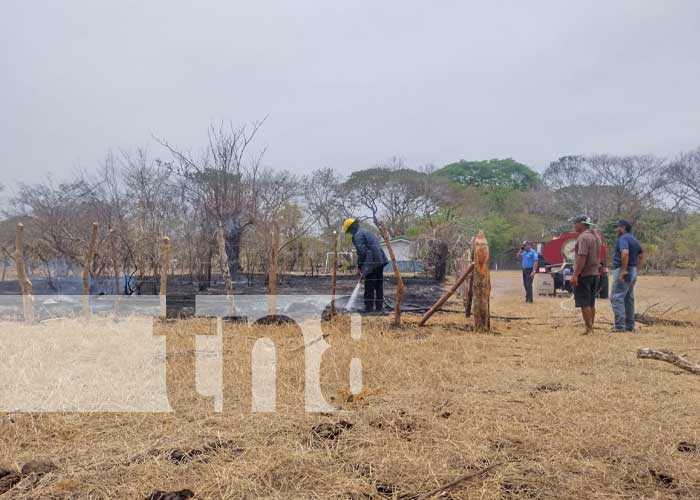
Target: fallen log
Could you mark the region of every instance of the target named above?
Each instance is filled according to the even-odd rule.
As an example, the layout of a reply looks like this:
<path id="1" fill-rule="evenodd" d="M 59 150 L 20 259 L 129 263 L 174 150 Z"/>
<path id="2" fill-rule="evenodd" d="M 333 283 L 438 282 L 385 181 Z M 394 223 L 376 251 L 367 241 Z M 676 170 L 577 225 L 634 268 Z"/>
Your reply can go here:
<path id="1" fill-rule="evenodd" d="M 418 324 L 420 326 L 424 326 L 427 321 L 434 313 L 438 311 L 441 307 L 459 288 L 467 278 L 471 274 L 475 267 L 473 263 L 471 263 L 462 274 L 457 281 L 453 284 L 451 288 L 444 293 L 440 298 L 423 316 Z"/>
<path id="2" fill-rule="evenodd" d="M 700 375 L 700 364 L 696 364 L 689 361 L 683 357 L 669 350 L 655 350 L 648 348 L 642 348 L 637 351 L 637 358 L 642 359 L 652 359 L 666 362 L 696 375 Z"/>

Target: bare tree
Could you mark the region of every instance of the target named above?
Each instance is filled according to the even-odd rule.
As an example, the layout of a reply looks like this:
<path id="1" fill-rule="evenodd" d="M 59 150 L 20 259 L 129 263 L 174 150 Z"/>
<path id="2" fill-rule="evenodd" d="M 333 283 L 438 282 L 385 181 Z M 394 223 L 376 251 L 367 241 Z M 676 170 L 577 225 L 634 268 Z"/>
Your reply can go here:
<path id="1" fill-rule="evenodd" d="M 132 154 L 125 151 L 122 155 L 122 173 L 125 186 L 125 194 L 129 216 L 123 221 L 114 221 L 120 229 L 119 234 L 128 254 L 140 276 L 147 274 L 158 275 L 161 264 L 162 238 L 171 234 L 177 222 L 177 215 L 181 207 L 173 181 L 174 173 L 171 166 L 158 161 L 150 160 L 147 149 L 141 148 Z"/>
<path id="2" fill-rule="evenodd" d="M 333 232 L 337 227 L 340 219 L 347 213 L 346 206 L 343 202 L 345 197 L 343 189 L 341 176 L 331 168 L 327 167 L 314 171 L 302 180 L 304 187 L 304 199 L 309 211 L 323 234 L 328 237 L 333 237 Z"/>
<path id="3" fill-rule="evenodd" d="M 587 162 L 592 172 L 593 179 L 598 179 L 603 187 L 607 187 L 612 199 L 614 216 L 638 217 L 642 209 L 649 207 L 661 193 L 664 181 L 662 176 L 664 161 L 651 155 L 619 156 L 598 155 L 587 158 Z"/>
<path id="4" fill-rule="evenodd" d="M 676 207 L 683 206 L 696 210 L 700 210 L 700 148 L 680 154 L 676 159 L 669 164 L 665 171 L 665 176 L 668 183 L 666 188 L 676 201 Z"/>
<path id="5" fill-rule="evenodd" d="M 379 217 L 392 236 L 397 236 L 405 233 L 411 223 L 421 217 L 433 213 L 438 207 L 437 191 L 432 189 L 428 174 L 407 168 L 401 159 L 394 157 L 382 165 L 370 169 L 354 172 L 345 183 L 344 187 L 350 195 L 355 206 L 367 208 L 372 214 Z"/>
<path id="6" fill-rule="evenodd" d="M 596 220 L 623 216 L 634 219 L 638 217 L 642 210 L 652 205 L 660 195 L 664 183 L 663 170 L 664 161 L 651 155 L 628 156 L 593 155 L 595 156 L 567 156 L 551 163 L 543 176 L 544 183 L 552 190 L 555 202 L 553 208 L 558 211 L 560 216 L 584 213 Z"/>
<path id="7" fill-rule="evenodd" d="M 257 184 L 257 196 L 255 224 L 248 243 L 257 248 L 257 260 L 259 265 L 267 269 L 271 262 L 270 255 L 283 258 L 288 257 L 295 261 L 299 258 L 297 246 L 297 252 L 282 252 L 309 232 L 313 225 L 314 217 L 312 213 L 305 213 L 302 209 L 302 198 L 299 194 L 302 180 L 286 171 L 276 172 L 268 170 L 261 170 L 258 175 Z M 279 231 L 279 239 L 273 229 L 275 224 Z"/>
<path id="8" fill-rule="evenodd" d="M 158 142 L 169 150 L 176 162 L 182 179 L 181 187 L 189 201 L 200 208 L 204 213 L 204 220 L 213 239 L 217 226 L 221 224 L 225 235 L 230 275 L 235 276 L 239 271 L 240 244 L 244 229 L 253 222 L 258 211 L 257 204 L 257 174 L 264 150 L 252 156 L 248 151 L 264 121 L 260 121 L 248 126 L 234 127 L 232 123 L 215 125 L 210 125 L 208 132 L 208 144 L 202 155 L 198 158 L 157 138 Z"/>
<path id="9" fill-rule="evenodd" d="M 55 184 L 49 179 L 42 184 L 20 184 L 13 200 L 16 214 L 27 220 L 27 251 L 30 259 L 36 258 L 43 262 L 65 268 L 65 273 L 70 273 L 77 267 L 82 267 L 84 247 L 89 238 L 89 231 L 92 223 L 97 217 L 96 208 L 98 204 L 94 187 L 83 179 L 65 183 Z M 38 254 L 32 253 L 35 248 Z"/>

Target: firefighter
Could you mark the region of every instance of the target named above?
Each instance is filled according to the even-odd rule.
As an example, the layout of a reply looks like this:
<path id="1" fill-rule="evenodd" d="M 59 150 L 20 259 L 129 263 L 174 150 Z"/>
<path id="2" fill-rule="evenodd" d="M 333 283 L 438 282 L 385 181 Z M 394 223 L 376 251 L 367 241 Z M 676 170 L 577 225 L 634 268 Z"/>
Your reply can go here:
<path id="1" fill-rule="evenodd" d="M 360 228 L 359 221 L 351 217 L 345 220 L 343 224 L 343 232 L 351 234 L 353 244 L 356 248 L 358 271 L 364 283 L 364 313 L 371 313 L 375 311 L 381 314 L 384 309 L 383 282 L 383 271 L 388 261 L 375 235 L 365 228 Z"/>

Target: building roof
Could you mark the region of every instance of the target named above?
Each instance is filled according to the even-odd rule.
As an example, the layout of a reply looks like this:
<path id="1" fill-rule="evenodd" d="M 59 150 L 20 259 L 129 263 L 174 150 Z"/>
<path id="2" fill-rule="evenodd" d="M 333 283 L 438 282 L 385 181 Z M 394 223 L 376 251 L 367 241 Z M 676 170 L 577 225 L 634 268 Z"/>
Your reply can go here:
<path id="1" fill-rule="evenodd" d="M 406 243 L 411 244 L 414 242 L 413 241 L 403 238 L 396 238 L 390 240 L 392 244 L 399 242 L 403 242 Z M 380 245 L 385 246 L 386 244 L 383 240 L 382 242 L 381 240 Z"/>

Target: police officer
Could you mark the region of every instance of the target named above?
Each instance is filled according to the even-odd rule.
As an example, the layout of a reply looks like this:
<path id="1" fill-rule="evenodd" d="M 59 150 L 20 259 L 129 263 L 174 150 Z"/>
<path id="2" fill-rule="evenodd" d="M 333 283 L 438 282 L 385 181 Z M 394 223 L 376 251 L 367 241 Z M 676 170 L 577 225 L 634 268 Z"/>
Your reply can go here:
<path id="1" fill-rule="evenodd" d="M 533 281 L 535 272 L 534 270 L 539 257 L 537 252 L 530 241 L 524 241 L 516 257 L 521 261 L 522 268 L 523 284 L 526 296 L 524 301 L 527 303 L 533 303 Z"/>

